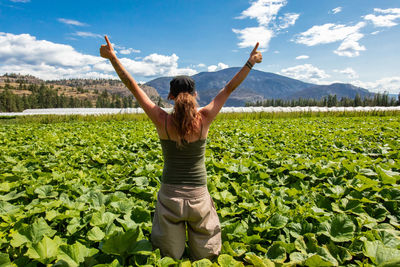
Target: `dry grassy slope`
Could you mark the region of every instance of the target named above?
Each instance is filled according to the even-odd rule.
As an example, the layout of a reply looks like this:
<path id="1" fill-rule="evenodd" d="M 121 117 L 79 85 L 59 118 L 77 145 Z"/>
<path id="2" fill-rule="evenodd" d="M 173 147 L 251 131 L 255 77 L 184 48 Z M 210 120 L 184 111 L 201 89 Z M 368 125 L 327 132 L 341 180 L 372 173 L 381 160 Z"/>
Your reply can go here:
<path id="1" fill-rule="evenodd" d="M 94 106 L 98 95 L 105 90 L 111 94 L 115 94 L 126 97 L 132 95 L 132 94 L 120 80 L 92 79 L 75 79 L 65 80 L 45 81 L 29 75 L 12 75 L 11 77 L 0 76 L 0 87 L 4 87 L 6 83 L 15 88 L 18 88 L 19 84 L 22 82 L 28 86 L 30 84 L 43 84 L 58 91 L 59 95 L 63 94 L 68 97 L 70 96 L 81 99 L 89 99 Z M 139 85 L 149 96 L 152 100 L 157 101 L 160 97 L 157 91 L 152 87 L 145 85 Z M 28 95 L 32 93 L 28 90 L 11 90 L 15 94 L 21 95 L 25 94 Z M 162 101 L 165 106 L 168 106 L 168 102 Z M 80 93 L 78 87 L 82 89 Z"/>

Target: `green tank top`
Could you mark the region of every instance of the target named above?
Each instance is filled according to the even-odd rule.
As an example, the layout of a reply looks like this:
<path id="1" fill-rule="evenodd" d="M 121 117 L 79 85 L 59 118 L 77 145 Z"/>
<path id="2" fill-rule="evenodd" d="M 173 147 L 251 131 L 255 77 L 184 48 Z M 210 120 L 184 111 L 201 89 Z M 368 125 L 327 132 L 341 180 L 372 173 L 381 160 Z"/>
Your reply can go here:
<path id="1" fill-rule="evenodd" d="M 180 147 L 177 146 L 177 142 L 170 139 L 167 129 L 167 119 L 165 122 L 165 128 L 168 138 L 169 139 L 160 139 L 164 160 L 164 167 L 161 182 L 167 184 L 173 184 L 197 186 L 203 186 L 207 184 L 205 161 L 205 157 L 206 139 L 201 139 L 202 131 L 202 126 L 199 140 L 189 143 L 185 143 Z"/>

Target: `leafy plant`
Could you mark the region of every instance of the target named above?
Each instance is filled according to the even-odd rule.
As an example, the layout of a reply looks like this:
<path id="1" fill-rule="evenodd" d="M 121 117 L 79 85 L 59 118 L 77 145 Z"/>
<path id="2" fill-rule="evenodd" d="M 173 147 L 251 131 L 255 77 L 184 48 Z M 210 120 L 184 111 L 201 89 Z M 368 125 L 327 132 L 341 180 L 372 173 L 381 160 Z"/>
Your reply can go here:
<path id="1" fill-rule="evenodd" d="M 160 250 L 153 250 L 150 241 L 152 218 L 161 176 L 163 163 L 160 145 L 152 124 L 147 120 L 112 120 L 116 117 L 83 120 L 54 118 L 56 123 L 42 123 L 34 120 L 24 123 L 0 123 L 0 266 L 34 266 L 38 265 L 71 266 L 241 266 L 245 265 L 264 266 L 397 266 L 400 261 L 400 116 L 340 117 L 321 117 L 278 119 L 243 114 L 222 117 L 212 125 L 207 142 L 206 163 L 208 178 L 208 188 L 214 200 L 221 223 L 223 247 L 220 257 L 191 262 L 187 253 L 181 261 L 161 256 Z"/>

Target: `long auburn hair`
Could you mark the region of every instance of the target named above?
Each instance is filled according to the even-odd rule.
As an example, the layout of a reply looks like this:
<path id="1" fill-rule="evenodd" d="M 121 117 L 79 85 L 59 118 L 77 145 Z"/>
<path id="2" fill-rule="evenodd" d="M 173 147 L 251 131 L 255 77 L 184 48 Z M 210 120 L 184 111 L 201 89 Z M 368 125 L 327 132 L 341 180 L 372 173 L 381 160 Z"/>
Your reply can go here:
<path id="1" fill-rule="evenodd" d="M 171 113 L 173 123 L 176 128 L 178 136 L 178 140 L 177 143 L 180 147 L 184 141 L 189 139 L 192 135 L 196 133 L 201 123 L 201 115 L 197 111 L 197 101 L 195 95 L 187 92 L 180 92 L 175 98 L 175 103 L 172 114 Z"/>

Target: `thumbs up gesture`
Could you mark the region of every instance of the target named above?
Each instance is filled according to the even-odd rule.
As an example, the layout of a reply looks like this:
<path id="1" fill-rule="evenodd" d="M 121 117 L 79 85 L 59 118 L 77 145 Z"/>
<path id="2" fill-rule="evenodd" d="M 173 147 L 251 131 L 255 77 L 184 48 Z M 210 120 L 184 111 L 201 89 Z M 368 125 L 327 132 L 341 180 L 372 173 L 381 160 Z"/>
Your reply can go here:
<path id="1" fill-rule="evenodd" d="M 100 53 L 101 57 L 108 59 L 115 57 L 115 53 L 113 48 L 107 36 L 105 36 L 105 38 L 107 45 L 101 45 L 100 49 Z"/>
<path id="2" fill-rule="evenodd" d="M 250 62 L 253 66 L 256 63 L 261 63 L 262 61 L 262 56 L 261 52 L 257 51 L 259 45 L 258 41 L 251 53 L 249 59 Z"/>

